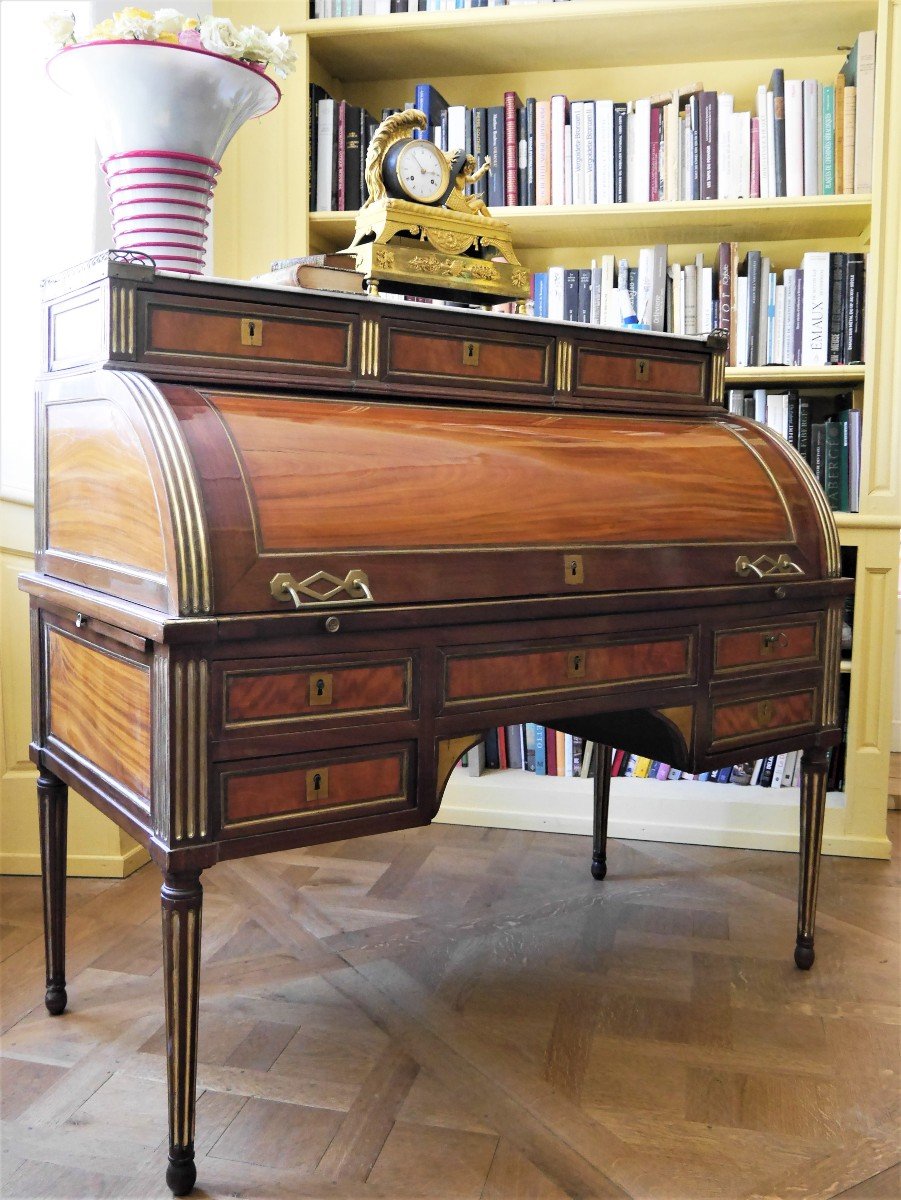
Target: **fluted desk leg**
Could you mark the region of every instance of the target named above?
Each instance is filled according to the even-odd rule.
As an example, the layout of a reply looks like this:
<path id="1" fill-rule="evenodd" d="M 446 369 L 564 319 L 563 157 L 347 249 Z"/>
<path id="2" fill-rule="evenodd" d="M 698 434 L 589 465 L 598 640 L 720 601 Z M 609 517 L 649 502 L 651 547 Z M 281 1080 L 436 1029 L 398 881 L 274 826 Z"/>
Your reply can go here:
<path id="1" fill-rule="evenodd" d="M 44 920 L 46 975 L 45 1004 L 51 1015 L 59 1015 L 64 1011 L 67 1001 L 65 970 L 66 875 L 67 855 L 67 786 L 48 770 L 42 770 L 37 780 Z"/>
<path id="2" fill-rule="evenodd" d="M 595 751 L 597 757 L 594 784 L 594 804 L 593 849 L 591 868 L 591 875 L 597 880 L 605 879 L 607 870 L 606 849 L 612 750 L 610 746 L 597 744 Z"/>
<path id="3" fill-rule="evenodd" d="M 814 934 L 817 894 L 825 808 L 828 759 L 826 750 L 812 749 L 803 753 L 801 778 L 798 924 L 796 947 L 794 956 L 797 967 L 804 970 L 809 970 L 814 961 Z"/>
<path id="4" fill-rule="evenodd" d="M 202 890 L 199 870 L 181 873 L 166 873 L 161 891 L 167 1048 L 167 1066 L 169 1113 L 169 1161 L 165 1181 L 175 1196 L 182 1196 L 190 1192 L 195 1184 L 194 1140 L 199 974 L 201 935 Z"/>

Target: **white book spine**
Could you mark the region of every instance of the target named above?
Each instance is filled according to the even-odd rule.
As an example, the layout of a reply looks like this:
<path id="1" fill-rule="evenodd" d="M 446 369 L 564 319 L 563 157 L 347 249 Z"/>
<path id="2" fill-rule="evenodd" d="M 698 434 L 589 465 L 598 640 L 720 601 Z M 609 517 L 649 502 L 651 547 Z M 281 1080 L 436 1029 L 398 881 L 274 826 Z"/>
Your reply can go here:
<path id="1" fill-rule="evenodd" d="M 783 324 L 782 357 L 782 363 L 788 366 L 792 365 L 793 349 L 793 340 L 796 312 L 796 270 L 788 267 L 783 273 L 784 315 Z"/>
<path id="2" fill-rule="evenodd" d="M 758 118 L 760 199 L 764 199 L 772 197 L 769 170 L 769 148 L 767 117 L 767 91 L 765 85 L 760 85 L 757 90 L 756 103 L 756 114 Z"/>
<path id="3" fill-rule="evenodd" d="M 548 319 L 562 321 L 564 317 L 564 268 L 560 266 L 553 266 L 548 268 Z"/>
<path id="4" fill-rule="evenodd" d="M 317 169 L 316 192 L 316 212 L 330 212 L 332 205 L 333 142 L 335 137 L 334 122 L 334 111 L 335 103 L 333 99 L 327 98 L 319 100 L 317 108 Z"/>
<path id="5" fill-rule="evenodd" d="M 735 288 L 735 297 L 733 305 L 733 318 L 736 335 L 736 367 L 748 367 L 748 302 L 747 297 L 748 281 L 746 276 L 739 276 L 734 280 Z"/>
<path id="6" fill-rule="evenodd" d="M 462 150 L 467 146 L 466 130 L 467 124 L 467 107 L 460 105 L 452 105 L 447 108 L 447 138 L 449 151 Z"/>
<path id="7" fill-rule="evenodd" d="M 584 105 L 582 101 L 572 101 L 571 106 L 571 159 L 572 185 L 572 203 L 580 206 L 585 204 L 584 124 Z"/>
<path id="8" fill-rule="evenodd" d="M 583 108 L 583 122 L 584 126 L 583 141 L 584 199 L 585 204 L 592 205 L 596 203 L 596 135 L 595 130 L 596 112 L 594 102 L 586 101 Z"/>
<path id="9" fill-rule="evenodd" d="M 681 129 L 679 118 L 679 91 L 674 91 L 670 101 L 664 108 L 664 162 L 663 199 L 667 201 L 678 201 L 681 195 L 680 190 Z"/>
<path id="10" fill-rule="evenodd" d="M 799 197 L 804 195 L 804 147 L 803 92 L 802 81 L 787 79 L 784 84 L 785 96 L 786 192 L 788 197 Z"/>
<path id="11" fill-rule="evenodd" d="M 619 301 L 616 285 L 616 263 L 614 254 L 604 254 L 601 260 L 601 307 L 600 324 L 606 326 L 616 326 L 620 324 Z"/>
<path id="12" fill-rule="evenodd" d="M 732 137 L 733 131 L 734 97 L 727 93 L 719 93 L 717 99 L 718 178 L 718 199 L 724 200 L 735 198 L 733 172 L 733 146 Z"/>
<path id="13" fill-rule="evenodd" d="M 805 195 L 817 195 L 820 189 L 820 179 L 817 167 L 817 128 L 818 124 L 817 81 L 813 79 L 804 79 L 802 86 L 803 130 L 803 182 Z"/>
<path id="14" fill-rule="evenodd" d="M 802 332 L 801 365 L 810 367 L 828 365 L 828 312 L 830 273 L 828 252 L 808 251 L 803 255 L 802 266 L 804 282 L 802 298 Z"/>
<path id="15" fill-rule="evenodd" d="M 776 183 L 775 120 L 775 98 L 773 93 L 768 91 L 766 97 L 766 105 L 767 117 L 766 126 L 767 148 L 767 162 L 770 196 L 774 198 L 777 194 Z"/>
<path id="16" fill-rule="evenodd" d="M 640 323 L 650 328 L 651 322 L 652 289 L 653 283 L 653 249 L 649 247 L 642 247 L 639 252 L 637 291 L 637 310 L 636 314 Z"/>
<path id="17" fill-rule="evenodd" d="M 565 204 L 566 182 L 566 110 L 567 104 L 565 95 L 555 95 L 551 97 L 550 108 L 551 172 L 550 186 L 551 190 L 551 204 L 557 206 Z"/>
<path id="18" fill-rule="evenodd" d="M 572 125 L 566 124 L 564 132 L 564 192 L 563 203 L 568 206 L 573 205 L 573 148 Z"/>
<path id="19" fill-rule="evenodd" d="M 672 283 L 672 321 L 669 332 L 682 333 L 682 302 L 683 298 L 682 285 L 682 267 L 678 264 L 674 264 L 670 269 L 670 276 Z"/>
<path id="20" fill-rule="evenodd" d="M 564 772 L 566 777 L 573 777 L 573 736 L 570 734 L 564 734 Z"/>
<path id="21" fill-rule="evenodd" d="M 697 310 L 697 269 L 695 263 L 685 265 L 684 269 L 685 291 L 684 320 L 684 333 L 688 336 L 694 336 L 698 335 Z"/>
<path id="22" fill-rule="evenodd" d="M 590 313 L 589 317 L 591 325 L 598 326 L 602 324 L 602 272 L 596 260 L 591 260 L 591 266 Z"/>
<path id="23" fill-rule="evenodd" d="M 748 110 L 733 114 L 732 129 L 732 163 L 733 169 L 732 198 L 748 198 L 750 194 L 751 152 L 751 115 Z"/>
<path id="24" fill-rule="evenodd" d="M 630 184 L 634 174 L 634 203 L 645 203 L 649 201 L 650 193 L 650 140 L 651 106 L 649 98 L 643 98 L 635 101 L 633 121 L 630 125 L 630 134 L 634 133 L 635 146 L 634 159 L 630 160 Z"/>
<path id="25" fill-rule="evenodd" d="M 595 104 L 595 132 L 596 204 L 601 205 L 612 205 L 614 201 L 614 185 L 613 170 L 614 148 L 613 125 L 613 102 L 608 100 L 597 100 Z"/>
<path id="26" fill-rule="evenodd" d="M 700 273 L 700 283 L 698 307 L 698 334 L 703 335 L 712 332 L 713 326 L 712 314 L 713 296 L 713 272 L 712 267 L 703 267 Z"/>
<path id="27" fill-rule="evenodd" d="M 772 362 L 781 365 L 785 365 L 784 350 L 785 320 L 785 290 L 783 285 L 777 284 L 775 290 L 775 311 Z"/>
<path id="28" fill-rule="evenodd" d="M 855 147 L 854 192 L 868 194 L 872 191 L 872 164 L 875 91 L 876 31 L 864 31 L 859 34 L 857 41 L 857 87 L 855 121 Z"/>

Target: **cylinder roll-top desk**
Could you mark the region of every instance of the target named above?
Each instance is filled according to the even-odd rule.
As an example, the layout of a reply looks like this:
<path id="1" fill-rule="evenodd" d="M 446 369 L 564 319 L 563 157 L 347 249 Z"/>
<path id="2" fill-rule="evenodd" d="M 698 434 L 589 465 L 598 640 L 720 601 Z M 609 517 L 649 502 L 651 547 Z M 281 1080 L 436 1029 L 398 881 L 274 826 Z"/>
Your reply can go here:
<path id="1" fill-rule="evenodd" d="M 45 363 L 39 385 L 36 571 L 21 578 L 32 604 L 34 725 L 46 914 L 47 1008 L 64 1011 L 66 788 L 71 785 L 142 844 L 161 870 L 170 1126 L 169 1187 L 184 1195 L 195 1183 L 193 1139 L 202 869 L 227 859 L 429 823 L 457 758 L 492 726 L 533 721 L 697 772 L 793 749 L 803 749 L 797 966 L 810 968 L 828 750 L 836 743 L 841 610 L 852 583 L 841 577 L 838 537 L 825 499 L 802 459 L 772 431 L 723 411 L 724 341 L 646 334 L 454 309 L 155 274 L 151 267 L 101 256 L 45 286 Z M 592 874 L 605 876 L 609 754 L 598 754 Z"/>

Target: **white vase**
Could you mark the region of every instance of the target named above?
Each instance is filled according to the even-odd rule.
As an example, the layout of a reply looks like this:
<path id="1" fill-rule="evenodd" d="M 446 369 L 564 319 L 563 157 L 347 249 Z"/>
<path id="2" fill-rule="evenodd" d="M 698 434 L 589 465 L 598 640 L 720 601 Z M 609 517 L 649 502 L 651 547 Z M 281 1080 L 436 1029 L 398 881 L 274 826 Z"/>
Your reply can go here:
<path id="1" fill-rule="evenodd" d="M 82 43 L 62 49 L 46 65 L 51 80 L 80 104 L 94 131 L 108 183 L 115 247 L 150 254 L 160 269 L 189 274 L 202 272 L 205 264 L 209 215 L 222 153 L 243 122 L 271 111 L 281 99 L 277 85 L 259 70 L 230 58 L 177 44 L 129 40 Z"/>

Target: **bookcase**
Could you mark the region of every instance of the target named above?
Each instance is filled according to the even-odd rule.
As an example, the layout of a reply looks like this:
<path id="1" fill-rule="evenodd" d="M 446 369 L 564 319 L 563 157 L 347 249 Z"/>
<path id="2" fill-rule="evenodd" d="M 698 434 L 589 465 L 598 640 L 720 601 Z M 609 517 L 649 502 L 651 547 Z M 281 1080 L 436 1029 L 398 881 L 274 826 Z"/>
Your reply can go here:
<path id="1" fill-rule="evenodd" d="M 451 103 L 498 104 L 508 88 L 525 95 L 638 97 L 702 81 L 706 88 L 734 92 L 737 106 L 752 107 L 755 88 L 779 65 L 788 77 L 831 79 L 861 30 L 877 29 L 877 62 L 872 195 L 501 209 L 521 258 L 532 270 L 579 265 L 605 251 L 634 256 L 641 245 L 666 242 L 673 262 L 725 240 L 762 249 L 779 269 L 798 264 L 805 249 L 868 250 L 865 367 L 729 369 L 726 386 L 829 385 L 852 391 L 863 416 L 860 513 L 837 515 L 842 544 L 857 581 L 853 650 L 842 668 L 851 675 L 846 791 L 830 798 L 824 845 L 827 852 L 887 858 L 886 804 L 891 724 L 893 647 L 901 513 L 901 374 L 901 0 L 640 0 L 580 0 L 574 3 L 310 21 L 306 0 L 256 0 L 253 21 L 291 33 L 300 60 L 276 112 L 240 134 L 227 153 L 214 210 L 214 262 L 216 275 L 245 279 L 281 257 L 344 248 L 353 236 L 352 213 L 309 213 L 307 127 L 310 82 L 375 113 L 412 99 L 417 82 L 433 82 Z M 797 845 L 797 795 L 767 796 L 763 789 L 615 779 L 611 807 L 611 834 L 786 850 Z M 513 771 L 470 780 L 460 772 L 447 791 L 443 819 L 584 832 L 590 830 L 590 784 L 586 780 L 538 779 Z M 242 0 L 214 0 L 214 11 L 239 21 L 247 17 Z"/>

